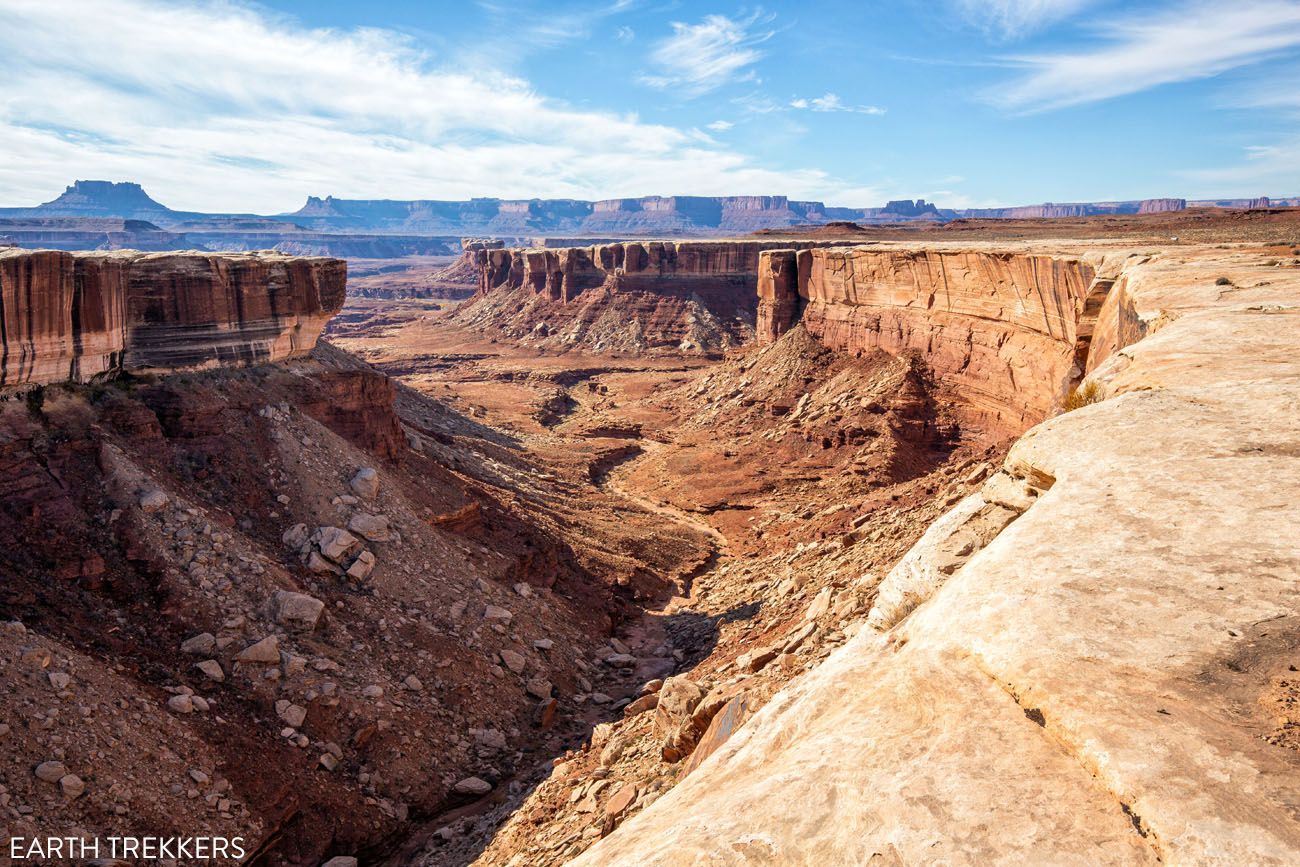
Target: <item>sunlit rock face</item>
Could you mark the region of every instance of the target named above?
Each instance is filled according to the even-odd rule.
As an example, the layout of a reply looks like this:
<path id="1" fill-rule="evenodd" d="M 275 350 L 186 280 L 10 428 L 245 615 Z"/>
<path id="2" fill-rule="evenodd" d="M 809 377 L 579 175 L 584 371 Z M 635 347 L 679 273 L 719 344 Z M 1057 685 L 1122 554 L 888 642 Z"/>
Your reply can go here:
<path id="1" fill-rule="evenodd" d="M 27 251 L 0 249 L 0 387 L 88 381 L 105 374 L 193 369 L 267 362 L 302 356 L 311 350 L 327 320 L 343 306 L 347 267 L 342 260 L 293 257 L 268 253 L 246 254 Z"/>
<path id="2" fill-rule="evenodd" d="M 1077 376 L 1076 351 L 1088 296 L 1095 290 L 1095 268 L 1080 258 L 1009 252 L 840 248 L 765 252 L 758 267 L 758 340 L 771 343 L 799 320 L 814 337 L 833 349 L 854 352 L 920 353 L 941 384 L 950 389 L 973 423 L 1017 434 L 1048 415 Z"/>

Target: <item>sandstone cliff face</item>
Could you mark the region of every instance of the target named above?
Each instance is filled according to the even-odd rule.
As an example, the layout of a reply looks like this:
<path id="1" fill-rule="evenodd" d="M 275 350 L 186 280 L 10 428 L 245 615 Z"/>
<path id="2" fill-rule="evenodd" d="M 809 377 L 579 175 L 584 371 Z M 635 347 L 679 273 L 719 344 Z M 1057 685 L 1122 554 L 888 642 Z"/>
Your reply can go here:
<path id="1" fill-rule="evenodd" d="M 628 351 L 668 348 L 689 351 L 713 351 L 742 343 L 751 336 L 755 305 L 754 287 L 762 251 L 776 247 L 811 248 L 833 244 L 829 241 L 745 241 L 676 241 L 628 242 L 565 248 L 496 249 L 471 245 L 466 254 L 474 256 L 479 270 L 479 296 L 455 312 L 455 321 L 523 341 L 559 348 L 577 346 Z"/>
<path id="2" fill-rule="evenodd" d="M 759 267 L 758 340 L 770 343 L 800 320 L 812 335 L 833 349 L 856 352 L 880 349 L 894 354 L 920 352 L 942 385 L 948 386 L 973 421 L 990 428 L 1016 434 L 1048 415 L 1083 369 L 1075 364 L 1087 299 L 1098 290 L 1093 266 L 1077 258 L 995 252 L 846 248 L 765 252 Z"/>
<path id="3" fill-rule="evenodd" d="M 339 260 L 295 258 L 272 254 L 144 254 L 132 251 L 106 253 L 0 250 L 0 388 L 67 381 L 84 382 L 104 374 L 174 370 L 266 362 L 299 357 L 311 351 L 326 321 L 343 306 L 346 266 Z"/>

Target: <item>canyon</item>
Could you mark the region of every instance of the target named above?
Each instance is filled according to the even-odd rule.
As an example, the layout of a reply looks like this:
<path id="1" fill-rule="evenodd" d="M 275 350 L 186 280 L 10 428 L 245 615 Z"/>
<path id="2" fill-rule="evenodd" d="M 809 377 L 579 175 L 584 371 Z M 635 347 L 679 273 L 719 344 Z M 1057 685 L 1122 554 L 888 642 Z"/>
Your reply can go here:
<path id="1" fill-rule="evenodd" d="M 1287 796 L 1300 772 L 1293 586 L 1300 564 L 1296 524 L 1300 223 L 1276 208 L 1215 218 L 1156 203 L 1134 223 L 1013 221 L 998 229 L 923 219 L 903 230 L 820 226 L 731 239 L 575 242 L 543 248 L 474 238 L 402 298 L 344 290 L 345 262 L 275 253 L 1 252 L 0 466 L 11 483 L 0 499 L 0 672 L 12 696 L 0 714 L 0 801 L 8 834 L 184 833 L 199 826 L 248 839 L 249 864 L 578 865 L 732 863 L 1293 863 L 1300 851 L 1300 817 Z M 714 205 L 619 200 L 609 219 Z M 320 200 L 320 220 L 348 206 Z"/>

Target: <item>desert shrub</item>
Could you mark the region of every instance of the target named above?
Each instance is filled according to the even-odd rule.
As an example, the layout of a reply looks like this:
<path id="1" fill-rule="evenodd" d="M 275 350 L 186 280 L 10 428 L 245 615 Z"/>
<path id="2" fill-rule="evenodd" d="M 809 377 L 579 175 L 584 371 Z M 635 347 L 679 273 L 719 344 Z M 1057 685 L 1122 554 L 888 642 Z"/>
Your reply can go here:
<path id="1" fill-rule="evenodd" d="M 1232 285 L 1231 279 L 1225 276 L 1219 276 L 1215 281 L 1215 286 L 1227 286 Z"/>
<path id="2" fill-rule="evenodd" d="M 1100 402 L 1104 399 L 1100 389 L 1095 382 L 1089 382 L 1072 390 L 1064 402 L 1063 411 L 1067 412 Z"/>

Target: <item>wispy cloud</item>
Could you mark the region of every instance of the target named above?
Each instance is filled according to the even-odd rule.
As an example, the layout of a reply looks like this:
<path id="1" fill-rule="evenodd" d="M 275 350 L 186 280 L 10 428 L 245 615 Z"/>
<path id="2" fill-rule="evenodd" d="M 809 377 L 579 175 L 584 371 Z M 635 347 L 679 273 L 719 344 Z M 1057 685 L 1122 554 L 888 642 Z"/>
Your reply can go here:
<path id="1" fill-rule="evenodd" d="M 75 177 L 140 181 L 162 201 L 176 208 L 275 211 L 294 209 L 308 192 L 358 197 L 570 196 L 592 198 L 689 191 L 701 194 L 784 192 L 801 198 L 836 198 L 845 185 L 821 170 L 765 168 L 743 152 L 720 146 L 701 131 L 645 122 L 633 115 L 582 109 L 540 94 L 529 81 L 483 68 L 447 68 L 400 35 L 386 30 L 313 30 L 251 6 L 151 0 L 0 0 L 0 196 L 7 205 L 47 200 Z"/>
<path id="2" fill-rule="evenodd" d="M 1300 136 L 1292 136 L 1268 145 L 1253 145 L 1245 148 L 1243 159 L 1234 165 L 1224 167 L 1194 170 L 1183 172 L 1184 176 L 1218 192 L 1210 194 L 1239 197 L 1244 194 L 1300 196 Z"/>
<path id="3" fill-rule="evenodd" d="M 951 0 L 950 5 L 958 16 L 968 24 L 996 37 L 1010 40 L 1020 38 L 1071 16 L 1096 2 L 1096 0 Z"/>
<path id="4" fill-rule="evenodd" d="M 886 109 L 872 105 L 853 105 L 844 103 L 840 96 L 831 92 L 827 92 L 823 96 L 814 98 L 798 98 L 791 100 L 788 104 L 791 108 L 825 113 L 836 112 L 857 113 L 871 115 L 882 115 L 886 113 Z"/>
<path id="5" fill-rule="evenodd" d="M 1012 58 L 1028 69 L 1025 75 L 987 93 L 993 102 L 1011 110 L 1033 112 L 1093 102 L 1134 93 L 1162 85 L 1213 76 L 1238 67 L 1254 64 L 1300 48 L 1300 3 L 1295 0 L 1239 0 L 1230 4 L 1217 0 L 1200 0 L 1168 7 L 1156 13 L 1129 14 L 1103 22 L 1096 27 L 1103 43 L 1094 49 Z"/>
<path id="6" fill-rule="evenodd" d="M 617 40 L 621 42 L 632 42 L 636 37 L 635 31 L 632 27 L 624 25 L 617 28 L 614 35 Z"/>
<path id="7" fill-rule="evenodd" d="M 654 73 L 640 77 L 642 83 L 665 89 L 677 89 L 690 96 L 697 96 L 733 82 L 756 80 L 756 74 L 752 68 L 765 54 L 759 47 L 775 35 L 775 31 L 767 27 L 774 17 L 757 12 L 747 18 L 739 20 L 716 14 L 707 16 L 698 23 L 671 22 L 672 35 L 658 42 L 650 54 L 650 60 L 658 70 Z"/>
<path id="8" fill-rule="evenodd" d="M 716 120 L 706 125 L 707 128 L 716 132 L 724 132 L 733 128 L 734 127 L 734 123 L 724 120 Z"/>

